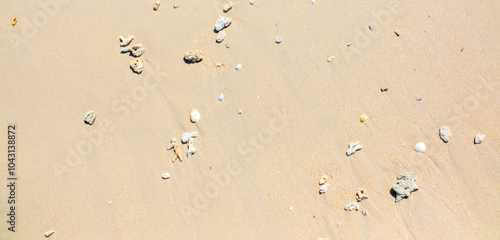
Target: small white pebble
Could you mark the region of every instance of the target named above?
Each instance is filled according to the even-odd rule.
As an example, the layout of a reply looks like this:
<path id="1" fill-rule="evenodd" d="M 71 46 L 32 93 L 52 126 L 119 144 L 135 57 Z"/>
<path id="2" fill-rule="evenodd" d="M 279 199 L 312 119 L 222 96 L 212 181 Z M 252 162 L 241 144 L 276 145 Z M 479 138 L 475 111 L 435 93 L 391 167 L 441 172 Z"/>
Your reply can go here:
<path id="1" fill-rule="evenodd" d="M 315 2 L 317 1 L 313 0 L 311 2 L 311 4 L 315 4 Z"/>
<path id="2" fill-rule="evenodd" d="M 254 4 L 254 0 L 249 0 L 249 2 L 252 6 Z"/>
<path id="3" fill-rule="evenodd" d="M 281 36 L 277 36 L 275 41 L 277 42 L 275 43 L 279 43 L 278 44 L 282 42 L 282 37 Z"/>
<path id="4" fill-rule="evenodd" d="M 163 179 L 169 179 L 171 174 L 167 172 L 165 173 L 163 173 L 162 176 Z"/>
<path id="5" fill-rule="evenodd" d="M 426 148 L 426 147 L 425 143 L 421 142 L 420 142 L 416 144 L 414 148 L 414 150 L 421 153 L 425 152 Z"/>
<path id="6" fill-rule="evenodd" d="M 241 69 L 243 67 L 241 66 L 243 65 L 239 64 L 234 68 L 237 70 Z"/>
<path id="7" fill-rule="evenodd" d="M 220 102 L 221 101 L 224 99 L 224 95 L 222 94 L 220 94 L 218 98 Z"/>
<path id="8" fill-rule="evenodd" d="M 290 205 L 289 210 L 292 211 L 293 209 L 292 205 L 291 207 Z"/>

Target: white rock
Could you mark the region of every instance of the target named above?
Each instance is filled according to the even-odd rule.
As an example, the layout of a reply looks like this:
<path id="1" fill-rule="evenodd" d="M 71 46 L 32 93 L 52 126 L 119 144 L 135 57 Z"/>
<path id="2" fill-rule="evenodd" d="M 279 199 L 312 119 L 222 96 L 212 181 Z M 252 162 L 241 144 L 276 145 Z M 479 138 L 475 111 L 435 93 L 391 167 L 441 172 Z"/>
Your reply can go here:
<path id="1" fill-rule="evenodd" d="M 425 143 L 421 142 L 417 143 L 414 147 L 414 150 L 418 152 L 422 152 L 421 153 L 425 152 L 426 148 L 426 147 Z"/>
<path id="2" fill-rule="evenodd" d="M 215 24 L 215 31 L 218 32 L 223 29 L 227 27 L 232 23 L 232 19 L 227 17 L 219 16 Z"/>
<path id="3" fill-rule="evenodd" d="M 353 203 L 350 203 L 345 206 L 345 210 L 348 211 L 356 210 L 357 212 L 359 209 L 359 204 L 355 202 L 351 202 Z"/>
<path id="4" fill-rule="evenodd" d="M 223 41 L 225 39 L 226 35 L 224 31 L 220 31 L 217 35 L 216 40 L 217 43 L 219 43 Z"/>
<path id="5" fill-rule="evenodd" d="M 203 60 L 203 52 L 199 50 L 193 50 L 185 52 L 184 57 L 185 60 L 193 63 L 198 62 Z"/>
<path id="6" fill-rule="evenodd" d="M 190 118 L 191 122 L 195 123 L 199 121 L 201 117 L 201 116 L 198 110 L 194 109 L 193 109 L 190 114 Z"/>
<path id="7" fill-rule="evenodd" d="M 128 35 L 126 38 L 122 36 L 120 36 L 120 43 L 121 41 L 120 45 L 121 47 L 125 47 L 129 45 L 130 43 L 134 38 L 134 36 L 132 36 Z"/>
<path id="8" fill-rule="evenodd" d="M 439 131 L 440 135 L 440 138 L 446 143 L 450 140 L 451 136 L 451 132 L 449 128 L 450 127 L 445 126 L 441 126 Z"/>
<path id="9" fill-rule="evenodd" d="M 132 59 L 130 65 L 130 66 L 134 72 L 138 73 L 138 74 L 142 73 L 143 69 L 143 60 L 139 59 Z"/>
<path id="10" fill-rule="evenodd" d="M 224 99 L 224 95 L 222 94 L 220 94 L 218 98 L 220 102 L 221 101 Z"/>
<path id="11" fill-rule="evenodd" d="M 475 136 L 474 143 L 477 144 L 481 144 L 484 139 L 485 139 L 485 135 L 483 134 L 478 134 Z"/>
<path id="12" fill-rule="evenodd" d="M 291 207 L 290 205 L 289 210 L 292 211 L 293 209 L 292 205 Z"/>
<path id="13" fill-rule="evenodd" d="M 239 63 L 235 68 L 236 70 L 240 70 L 242 67 L 241 63 L 240 65 Z"/>
<path id="14" fill-rule="evenodd" d="M 188 142 L 190 138 L 194 138 L 197 137 L 198 134 L 197 131 L 192 131 L 194 132 L 186 132 L 182 134 L 182 138 L 181 139 L 182 143 L 186 143 Z"/>
<path id="15" fill-rule="evenodd" d="M 169 179 L 171 175 L 170 173 L 166 172 L 162 174 L 162 178 L 165 179 Z"/>
<path id="16" fill-rule="evenodd" d="M 224 12 L 227 12 L 232 9 L 233 3 L 231 2 L 227 4 L 226 3 L 223 9 Z"/>
<path id="17" fill-rule="evenodd" d="M 280 43 L 282 42 L 282 37 L 281 36 L 277 36 L 275 40 L 275 42 L 279 44 Z"/>
<path id="18" fill-rule="evenodd" d="M 319 192 L 321 194 L 325 193 L 328 189 L 329 185 L 330 184 L 325 184 L 321 185 Z"/>
<path id="19" fill-rule="evenodd" d="M 358 141 L 354 143 L 350 143 L 348 149 L 346 153 L 347 156 L 349 156 L 362 149 L 362 147 L 363 146 L 359 145 L 359 141 Z"/>
<path id="20" fill-rule="evenodd" d="M 93 111 L 89 111 L 86 115 L 84 119 L 84 122 L 90 125 L 92 125 L 94 123 L 96 116 L 95 112 Z"/>

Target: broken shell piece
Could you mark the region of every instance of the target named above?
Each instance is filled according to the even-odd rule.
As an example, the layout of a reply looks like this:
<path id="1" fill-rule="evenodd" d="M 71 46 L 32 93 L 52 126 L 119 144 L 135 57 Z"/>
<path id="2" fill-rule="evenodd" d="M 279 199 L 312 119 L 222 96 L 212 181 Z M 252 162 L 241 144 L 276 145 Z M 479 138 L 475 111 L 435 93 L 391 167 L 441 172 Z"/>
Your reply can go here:
<path id="1" fill-rule="evenodd" d="M 17 23 L 17 18 L 13 18 L 11 22 L 12 26 L 15 26 Z"/>
<path id="2" fill-rule="evenodd" d="M 365 199 L 368 199 L 368 195 L 366 195 L 366 191 L 363 189 L 359 189 L 356 194 L 356 199 L 359 203 L 360 202 Z"/>
<path id="3" fill-rule="evenodd" d="M 236 70 L 240 70 L 242 67 L 241 63 L 240 65 L 239 63 L 235 68 Z"/>
<path id="4" fill-rule="evenodd" d="M 153 10 L 156 11 L 157 11 L 160 5 L 160 1 L 158 0 L 156 0 L 156 2 L 154 4 Z"/>
<path id="5" fill-rule="evenodd" d="M 384 92 L 388 91 L 388 87 L 386 85 L 382 85 L 380 89 L 382 91 L 380 92 Z"/>
<path id="6" fill-rule="evenodd" d="M 140 57 L 145 51 L 145 50 L 142 45 L 143 44 L 137 44 L 137 45 L 126 47 L 121 49 L 121 53 L 124 53 L 131 52 L 131 54 L 135 57 Z"/>
<path id="7" fill-rule="evenodd" d="M 128 35 L 126 38 L 122 36 L 120 36 L 120 43 L 121 41 L 120 45 L 121 47 L 125 47 L 129 45 L 130 43 L 134 38 L 133 36 Z"/>
<path id="8" fill-rule="evenodd" d="M 329 178 L 325 175 L 323 175 L 320 179 L 319 184 L 321 185 L 325 184 L 328 179 Z"/>
<path id="9" fill-rule="evenodd" d="M 249 2 L 252 6 L 254 4 L 254 0 L 249 0 Z"/>
<path id="10" fill-rule="evenodd" d="M 195 123 L 200 120 L 201 116 L 198 110 L 194 109 L 193 109 L 190 114 L 190 118 L 191 122 Z"/>
<path id="11" fill-rule="evenodd" d="M 217 35 L 216 40 L 217 43 L 219 43 L 223 41 L 225 39 L 226 35 L 224 31 L 220 31 Z"/>
<path id="12" fill-rule="evenodd" d="M 185 52 L 184 57 L 185 60 L 193 63 L 198 62 L 203 60 L 203 55 L 202 51 L 198 50 L 193 50 Z"/>
<path id="13" fill-rule="evenodd" d="M 196 136 L 198 135 L 197 131 L 192 131 L 194 132 L 186 132 L 182 134 L 182 140 L 181 138 L 182 143 L 187 143 L 191 137 L 192 138 L 198 137 Z"/>
<path id="14" fill-rule="evenodd" d="M 177 141 L 175 137 L 174 136 L 171 140 L 171 142 L 169 146 L 168 145 L 167 150 L 170 150 L 174 148 L 175 146 L 176 144 L 177 146 Z"/>
<path id="15" fill-rule="evenodd" d="M 189 157 L 194 154 L 197 150 L 198 149 L 194 148 L 193 141 L 194 143 L 194 138 L 189 138 L 188 145 L 187 157 Z"/>
<path id="16" fill-rule="evenodd" d="M 218 98 L 220 102 L 221 101 L 224 99 L 224 95 L 222 94 L 220 94 Z"/>
<path id="17" fill-rule="evenodd" d="M 451 136 L 451 132 L 449 128 L 450 127 L 445 126 L 441 126 L 439 131 L 440 135 L 440 137 L 443 141 L 443 142 L 447 143 L 450 140 Z"/>
<path id="18" fill-rule="evenodd" d="M 425 143 L 421 142 L 417 143 L 414 147 L 414 150 L 421 153 L 425 152 L 426 148 L 426 147 Z"/>
<path id="19" fill-rule="evenodd" d="M 163 173 L 162 176 L 163 179 L 169 179 L 171 175 L 170 173 L 166 172 L 167 173 Z"/>
<path id="20" fill-rule="evenodd" d="M 355 202 L 351 202 L 353 203 L 350 203 L 345 206 L 345 210 L 348 211 L 356 210 L 357 212 L 359 209 L 359 204 Z"/>
<path id="21" fill-rule="evenodd" d="M 56 232 L 53 231 L 49 231 L 44 233 L 45 237 L 47 237 L 47 238 L 51 236 Z"/>
<path id="22" fill-rule="evenodd" d="M 219 16 L 215 24 L 214 30 L 217 32 L 218 32 L 223 29 L 227 27 L 232 23 L 232 19 L 227 17 Z"/>
<path id="23" fill-rule="evenodd" d="M 394 32 L 396 35 L 397 36 L 399 37 L 400 35 L 400 30 L 399 29 L 395 29 Z"/>
<path id="24" fill-rule="evenodd" d="M 238 114 L 242 114 L 243 110 L 242 112 L 242 109 L 238 109 Z"/>
<path id="25" fill-rule="evenodd" d="M 326 192 L 329 186 L 329 184 L 325 184 L 321 185 L 319 192 L 319 194 L 322 194 Z"/>
<path id="26" fill-rule="evenodd" d="M 335 57 L 336 56 L 331 55 L 333 56 L 330 56 L 327 60 L 327 62 L 332 62 Z"/>
<path id="27" fill-rule="evenodd" d="M 233 3 L 231 2 L 227 4 L 226 3 L 223 9 L 224 12 L 227 12 L 232 9 Z"/>
<path id="28" fill-rule="evenodd" d="M 216 67 L 222 67 L 222 64 L 220 63 L 216 63 Z"/>
<path id="29" fill-rule="evenodd" d="M 130 65 L 131 69 L 138 74 L 140 74 L 142 72 L 143 68 L 143 60 L 139 59 L 132 59 Z"/>
<path id="30" fill-rule="evenodd" d="M 346 153 L 348 157 L 349 156 L 362 149 L 362 147 L 363 146 L 359 145 L 359 141 L 358 141 L 354 143 L 350 143 L 348 149 Z"/>
<path id="31" fill-rule="evenodd" d="M 362 122 L 366 121 L 368 117 L 367 115 L 361 115 L 360 120 Z"/>
<path id="32" fill-rule="evenodd" d="M 416 183 L 418 177 L 412 176 L 408 173 L 404 172 L 406 173 L 401 173 L 397 176 L 398 182 L 398 183 L 393 185 L 393 190 L 396 194 L 396 202 L 400 201 L 404 198 L 408 198 L 412 192 L 417 191 L 418 187 Z"/>
<path id="33" fill-rule="evenodd" d="M 475 136 L 474 143 L 477 144 L 481 144 L 484 139 L 485 139 L 485 135 L 483 134 L 478 134 Z"/>
<path id="34" fill-rule="evenodd" d="M 84 122 L 90 125 L 92 125 L 94 123 L 96 116 L 95 112 L 93 111 L 89 111 L 86 115 L 84 119 Z"/>

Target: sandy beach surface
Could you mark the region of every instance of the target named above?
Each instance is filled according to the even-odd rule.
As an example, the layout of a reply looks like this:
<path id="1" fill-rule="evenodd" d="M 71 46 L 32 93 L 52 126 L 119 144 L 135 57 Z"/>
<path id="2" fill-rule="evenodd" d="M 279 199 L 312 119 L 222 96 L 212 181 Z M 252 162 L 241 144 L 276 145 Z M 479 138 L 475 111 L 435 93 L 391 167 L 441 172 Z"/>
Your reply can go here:
<path id="1" fill-rule="evenodd" d="M 223 12 L 226 1 L 162 0 L 158 11 L 153 10 L 153 1 L 88 1 L 66 0 L 30 1 L 0 1 L 0 82 L 1 159 L 0 164 L 0 239 L 46 239 L 45 232 L 55 231 L 48 239 L 427 239 L 500 239 L 500 44 L 500 1 L 482 0 L 460 1 L 381 1 L 290 1 L 234 0 L 231 11 Z M 142 43 L 144 67 L 142 74 L 133 73 L 129 65 L 134 56 L 120 53 L 119 36 L 134 35 L 131 45 Z M 397 204 L 391 188 L 403 171 L 416 176 L 419 189 Z M 217 43 L 214 25 L 219 15 L 232 18 L 223 42 Z M 187 145 L 180 143 L 181 134 L 193 131 L 199 132 L 193 143 L 198 150 L 190 157 L 186 157 Z M 364 189 L 370 198 L 359 202 L 359 211 L 344 211 L 346 204 L 354 202 L 357 189 Z M 201 62 L 189 64 L 183 60 L 185 51 L 201 50 L 205 56 Z M 184 159 L 173 163 L 174 151 L 166 149 L 174 136 L 179 142 L 179 150 Z M 447 144 L 440 139 L 439 128 L 447 125 L 453 134 Z M 363 149 L 346 157 L 348 145 L 358 140 Z M 93 109 L 97 116 L 93 125 L 84 124 L 85 114 Z M 327 175 L 328 190 L 320 196 L 318 180 Z M 202 117 L 196 124 L 189 121 L 191 109 L 197 109 Z M 424 142 L 427 148 L 424 153 L 414 152 L 414 144 Z M 482 144 L 474 144 L 475 134 L 486 134 Z M 161 179 L 165 172 L 171 173 L 170 179 Z M 369 117 L 360 123 L 360 115 Z"/>

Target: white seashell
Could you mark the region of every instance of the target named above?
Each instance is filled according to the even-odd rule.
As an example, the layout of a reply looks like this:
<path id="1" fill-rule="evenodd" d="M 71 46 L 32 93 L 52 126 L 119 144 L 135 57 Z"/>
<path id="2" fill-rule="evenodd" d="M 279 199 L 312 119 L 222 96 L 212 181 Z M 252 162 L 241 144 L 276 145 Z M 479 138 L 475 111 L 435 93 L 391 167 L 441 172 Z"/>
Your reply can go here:
<path id="1" fill-rule="evenodd" d="M 319 185 L 321 185 L 325 184 L 328 179 L 329 178 L 325 175 L 324 175 L 320 178 Z"/>
<path id="2" fill-rule="evenodd" d="M 354 143 L 350 143 L 348 149 L 346 153 L 347 156 L 349 156 L 362 149 L 362 147 L 363 146 L 359 145 L 359 141 L 358 141 Z"/>
<path id="3" fill-rule="evenodd" d="M 281 36 L 277 36 L 275 40 L 275 42 L 279 44 L 280 43 L 282 42 L 282 37 Z"/>
<path id="4" fill-rule="evenodd" d="M 221 101 L 224 99 L 224 95 L 222 94 L 220 94 L 218 98 L 220 102 Z"/>
<path id="5" fill-rule="evenodd" d="M 220 31 L 217 35 L 216 40 L 217 43 L 219 43 L 223 41 L 225 39 L 226 35 L 224 31 Z"/>
<path id="6" fill-rule="evenodd" d="M 226 3 L 223 9 L 224 12 L 227 12 L 232 9 L 233 3 L 231 2 L 227 4 Z"/>
<path id="7" fill-rule="evenodd" d="M 240 65 L 239 63 L 235 68 L 236 70 L 240 70 L 242 67 L 241 63 Z"/>
<path id="8" fill-rule="evenodd" d="M 189 157 L 194 154 L 197 150 L 198 149 L 194 148 L 193 141 L 194 143 L 194 138 L 189 138 L 188 145 L 187 157 Z"/>
<path id="9" fill-rule="evenodd" d="M 134 72 L 136 72 L 138 74 L 142 73 L 143 69 L 143 60 L 139 59 L 132 59 L 130 65 L 130 66 Z"/>
<path id="10" fill-rule="evenodd" d="M 198 62 L 203 60 L 203 55 L 202 51 L 198 50 L 193 50 L 185 52 L 184 57 L 185 60 L 193 63 Z"/>
<path id="11" fill-rule="evenodd" d="M 483 134 L 478 134 L 475 136 L 474 143 L 477 144 L 481 144 L 484 139 L 485 139 L 485 135 Z"/>
<path id="12" fill-rule="evenodd" d="M 84 119 L 84 122 L 90 125 L 92 125 L 94 123 L 96 116 L 95 112 L 93 111 L 89 111 L 86 115 Z"/>
<path id="13" fill-rule="evenodd" d="M 162 174 L 162 178 L 165 179 L 169 179 L 171 175 L 170 173 L 166 172 Z"/>
<path id="14" fill-rule="evenodd" d="M 190 138 L 194 138 L 197 137 L 198 134 L 197 131 L 192 131 L 194 132 L 186 132 L 182 134 L 182 138 L 181 139 L 182 143 L 186 143 L 188 142 Z"/>
<path id="15" fill-rule="evenodd" d="M 331 55 L 333 56 L 330 56 L 327 60 L 327 62 L 332 62 L 335 57 L 336 56 Z"/>
<path id="16" fill-rule="evenodd" d="M 426 147 L 425 143 L 421 142 L 417 143 L 414 147 L 414 150 L 418 152 L 422 152 L 421 153 L 425 152 L 426 148 Z"/>
<path id="17" fill-rule="evenodd" d="M 322 194 L 326 192 L 329 186 L 329 184 L 325 184 L 321 185 L 319 192 L 319 194 Z"/>
<path id="18" fill-rule="evenodd" d="M 56 232 L 53 231 L 49 231 L 44 233 L 45 237 L 47 237 L 47 238 L 51 236 Z"/>
<path id="19" fill-rule="evenodd" d="M 168 145 L 167 150 L 170 150 L 174 148 L 175 146 L 176 144 L 177 146 L 177 141 L 175 137 L 174 136 L 171 140 L 171 142 L 169 146 Z"/>
<path id="20" fill-rule="evenodd" d="M 219 16 L 215 24 L 215 26 L 214 30 L 217 32 L 218 32 L 223 29 L 227 27 L 232 23 L 232 19 L 227 17 Z"/>
<path id="21" fill-rule="evenodd" d="M 120 36 L 120 43 L 121 41 L 120 45 L 121 47 L 125 47 L 129 45 L 130 43 L 134 38 L 133 36 L 128 35 L 126 38 L 122 36 Z"/>
<path id="22" fill-rule="evenodd" d="M 201 117 L 200 113 L 197 111 L 199 110 L 193 109 L 190 114 L 190 118 L 191 122 L 195 123 L 199 121 Z"/>
<path id="23" fill-rule="evenodd" d="M 449 128 L 450 127 L 445 126 L 441 126 L 439 131 L 440 135 L 440 138 L 446 143 L 450 140 L 451 136 L 451 132 Z"/>
<path id="24" fill-rule="evenodd" d="M 351 202 L 353 203 L 350 203 L 345 206 L 345 210 L 348 211 L 356 210 L 357 212 L 359 209 L 359 204 L 355 202 Z"/>
<path id="25" fill-rule="evenodd" d="M 254 4 L 254 0 L 249 0 L 249 2 L 252 6 Z"/>

